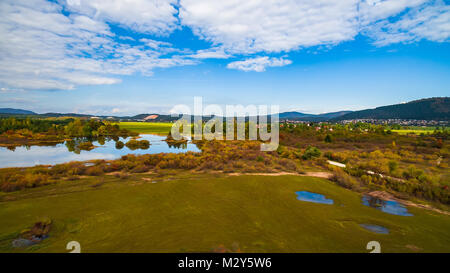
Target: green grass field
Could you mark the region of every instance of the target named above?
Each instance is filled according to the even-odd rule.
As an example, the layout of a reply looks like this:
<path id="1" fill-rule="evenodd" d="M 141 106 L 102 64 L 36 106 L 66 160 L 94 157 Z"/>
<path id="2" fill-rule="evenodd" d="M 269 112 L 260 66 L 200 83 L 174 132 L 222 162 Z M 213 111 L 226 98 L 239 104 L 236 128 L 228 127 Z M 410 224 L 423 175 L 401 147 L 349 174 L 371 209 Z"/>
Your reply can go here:
<path id="1" fill-rule="evenodd" d="M 408 208 L 414 217 L 406 217 L 387 214 L 361 204 L 359 194 L 340 187 L 327 180 L 309 177 L 289 176 L 253 176 L 197 175 L 184 173 L 174 176 L 167 176 L 163 179 L 151 174 L 135 174 L 125 180 L 111 176 L 85 178 L 80 180 L 62 182 L 54 185 L 8 193 L 0 193 L 0 252 L 66 252 L 66 243 L 74 240 L 80 243 L 82 252 L 209 252 L 221 245 L 227 248 L 238 245 L 242 252 L 367 252 L 366 243 L 373 240 L 381 242 L 381 252 L 450 252 L 450 217 L 416 208 Z M 25 249 L 13 249 L 10 244 L 20 231 L 31 226 L 42 217 L 50 217 L 54 222 L 49 238 L 38 244 Z M 295 192 L 303 190 L 320 193 L 334 200 L 334 205 L 309 203 L 297 200 Z M 390 234 L 386 235 L 373 233 L 359 227 L 361 223 L 381 225 L 390 229 Z M 103 179 L 104 183 L 98 186 L 99 179 Z"/>
<path id="2" fill-rule="evenodd" d="M 122 122 L 118 123 L 121 129 L 127 129 L 131 131 L 143 134 L 154 134 L 167 135 L 170 131 L 173 124 L 174 123 L 164 122 L 159 123 L 153 122 Z"/>
<path id="3" fill-rule="evenodd" d="M 434 132 L 434 130 L 430 129 L 402 129 L 398 130 L 393 130 L 391 131 L 402 135 L 410 134 L 414 134 L 418 135 L 423 134 L 430 134 Z"/>

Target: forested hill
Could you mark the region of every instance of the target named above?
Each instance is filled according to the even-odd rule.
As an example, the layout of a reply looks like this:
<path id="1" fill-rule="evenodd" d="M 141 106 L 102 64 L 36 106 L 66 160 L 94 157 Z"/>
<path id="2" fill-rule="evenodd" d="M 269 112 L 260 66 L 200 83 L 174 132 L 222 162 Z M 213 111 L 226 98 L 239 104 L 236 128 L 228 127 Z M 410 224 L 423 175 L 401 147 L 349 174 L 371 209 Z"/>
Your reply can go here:
<path id="1" fill-rule="evenodd" d="M 367 119 L 404 119 L 427 120 L 450 120 L 450 97 L 439 97 L 437 98 L 430 98 L 413 101 L 406 103 L 379 107 L 374 109 L 370 109 L 352 112 L 334 119 L 335 120 Z"/>
<path id="2" fill-rule="evenodd" d="M 31 111 L 21 109 L 5 108 L 0 108 L 0 114 L 21 114 L 30 115 L 34 115 L 37 114 Z"/>

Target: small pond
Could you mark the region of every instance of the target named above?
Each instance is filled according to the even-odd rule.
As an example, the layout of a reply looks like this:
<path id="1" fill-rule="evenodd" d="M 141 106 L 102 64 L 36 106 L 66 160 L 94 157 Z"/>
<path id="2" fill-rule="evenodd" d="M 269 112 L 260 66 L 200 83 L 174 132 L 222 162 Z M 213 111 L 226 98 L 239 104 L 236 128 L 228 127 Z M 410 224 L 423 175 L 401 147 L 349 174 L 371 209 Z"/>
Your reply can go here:
<path id="1" fill-rule="evenodd" d="M 407 208 L 401 204 L 395 201 L 388 201 L 373 197 L 371 196 L 365 195 L 362 197 L 362 201 L 364 205 L 375 208 L 389 214 L 404 216 L 413 216 L 412 214 L 408 212 Z"/>
<path id="2" fill-rule="evenodd" d="M 381 226 L 368 224 L 360 224 L 360 226 L 370 231 L 380 234 L 389 234 L 389 229 Z"/>
<path id="3" fill-rule="evenodd" d="M 324 195 L 310 192 L 306 191 L 298 191 L 297 193 L 296 191 L 297 197 L 297 199 L 302 201 L 318 203 L 325 204 L 332 204 L 335 202 L 331 199 L 327 199 Z"/>
<path id="4" fill-rule="evenodd" d="M 5 147 L 0 147 L 0 168 L 11 167 L 28 167 L 41 164 L 44 165 L 51 165 L 63 163 L 71 161 L 81 161 L 99 159 L 104 159 L 108 160 L 120 158 L 121 156 L 129 154 L 146 154 L 169 153 L 181 153 L 189 151 L 196 152 L 200 152 L 196 145 L 189 142 L 181 145 L 169 145 L 164 141 L 167 137 L 163 136 L 153 135 L 142 135 L 141 133 L 139 140 L 147 140 L 151 143 L 148 149 L 130 149 L 126 146 L 120 147 L 116 147 L 116 141 L 109 139 L 97 141 L 92 141 L 93 145 L 98 147 L 91 150 L 74 150 L 71 142 L 67 141 L 63 143 L 50 146 L 20 146 L 13 149 L 9 149 Z M 119 138 L 124 144 L 132 138 Z"/>

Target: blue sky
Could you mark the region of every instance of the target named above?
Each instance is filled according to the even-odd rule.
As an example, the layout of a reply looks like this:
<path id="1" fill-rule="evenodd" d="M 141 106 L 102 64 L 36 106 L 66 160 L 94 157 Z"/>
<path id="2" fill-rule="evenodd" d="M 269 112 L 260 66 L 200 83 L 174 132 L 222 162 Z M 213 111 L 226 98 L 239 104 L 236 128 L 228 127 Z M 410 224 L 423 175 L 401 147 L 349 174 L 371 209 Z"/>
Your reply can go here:
<path id="1" fill-rule="evenodd" d="M 240 1 L 166 0 L 135 0 L 128 4 L 120 0 L 108 1 L 95 0 L 49 1 L 40 0 L 6 1 L 0 3 L 0 34 L 4 37 L 0 43 L 0 107 L 24 108 L 38 112 L 73 112 L 106 115 L 129 115 L 143 113 L 167 113 L 176 104 L 193 104 L 193 96 L 202 96 L 205 104 L 279 104 L 281 111 L 296 110 L 309 113 L 319 113 L 343 110 L 357 110 L 429 97 L 450 95 L 450 10 L 448 1 L 396 0 L 288 1 L 250 1 L 243 5 Z"/>

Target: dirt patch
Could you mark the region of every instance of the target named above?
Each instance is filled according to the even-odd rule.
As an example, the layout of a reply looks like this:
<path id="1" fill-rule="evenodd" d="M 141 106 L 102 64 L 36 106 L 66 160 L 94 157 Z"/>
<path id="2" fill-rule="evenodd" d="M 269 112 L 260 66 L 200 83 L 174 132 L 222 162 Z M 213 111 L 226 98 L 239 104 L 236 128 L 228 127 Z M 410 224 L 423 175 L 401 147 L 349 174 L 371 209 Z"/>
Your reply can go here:
<path id="1" fill-rule="evenodd" d="M 301 174 L 296 173 L 284 172 L 278 172 L 276 173 L 230 173 L 227 175 L 232 176 L 250 175 L 263 176 L 274 176 L 291 175 L 295 175 L 299 176 Z"/>
<path id="2" fill-rule="evenodd" d="M 227 175 L 232 176 L 250 175 L 265 176 L 278 176 L 287 175 L 302 176 L 306 176 L 323 178 L 328 179 L 332 177 L 333 175 L 332 173 L 324 172 L 307 172 L 303 174 L 287 172 L 277 172 L 275 173 L 230 173 Z"/>
<path id="3" fill-rule="evenodd" d="M 415 252 L 418 252 L 422 250 L 423 249 L 414 245 L 406 245 L 405 247 Z"/>
<path id="4" fill-rule="evenodd" d="M 117 171 L 113 172 L 105 173 L 105 175 L 109 175 L 116 176 L 114 175 L 119 175 L 122 173 L 120 171 Z"/>
<path id="5" fill-rule="evenodd" d="M 305 174 L 301 174 L 301 176 L 309 176 L 322 178 L 329 179 L 333 176 L 333 174 L 328 172 L 306 172 Z"/>

